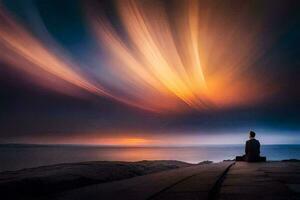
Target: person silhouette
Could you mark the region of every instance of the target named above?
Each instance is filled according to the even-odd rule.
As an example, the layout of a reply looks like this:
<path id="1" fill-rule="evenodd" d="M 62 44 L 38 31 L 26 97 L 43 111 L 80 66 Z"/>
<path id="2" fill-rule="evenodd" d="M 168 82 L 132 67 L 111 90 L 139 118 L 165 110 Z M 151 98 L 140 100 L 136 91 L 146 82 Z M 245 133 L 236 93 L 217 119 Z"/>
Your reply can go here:
<path id="1" fill-rule="evenodd" d="M 249 139 L 250 140 L 246 141 L 245 150 L 245 160 L 249 162 L 254 162 L 259 160 L 260 156 L 260 143 L 259 141 L 255 139 L 255 132 L 251 131 L 250 131 L 249 135 Z"/>
<path id="2" fill-rule="evenodd" d="M 254 131 L 250 131 L 249 134 L 249 140 L 246 141 L 245 148 L 245 155 L 236 157 L 236 161 L 242 161 L 253 162 L 257 162 L 266 161 L 266 157 L 261 157 L 260 154 L 260 146 L 261 146 L 259 141 L 255 139 L 256 134 Z"/>

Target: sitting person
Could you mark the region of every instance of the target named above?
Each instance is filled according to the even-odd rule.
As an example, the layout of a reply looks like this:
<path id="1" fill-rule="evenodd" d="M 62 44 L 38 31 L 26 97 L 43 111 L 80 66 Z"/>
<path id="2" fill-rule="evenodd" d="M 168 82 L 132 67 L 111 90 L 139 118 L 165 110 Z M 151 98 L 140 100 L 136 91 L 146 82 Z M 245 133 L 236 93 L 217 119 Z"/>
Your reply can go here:
<path id="1" fill-rule="evenodd" d="M 266 161 L 266 157 L 261 157 L 260 154 L 260 143 L 259 141 L 255 139 L 255 132 L 251 131 L 250 131 L 249 135 L 249 139 L 246 143 L 245 148 L 245 155 L 236 157 L 236 161 L 240 161 L 255 162 Z"/>

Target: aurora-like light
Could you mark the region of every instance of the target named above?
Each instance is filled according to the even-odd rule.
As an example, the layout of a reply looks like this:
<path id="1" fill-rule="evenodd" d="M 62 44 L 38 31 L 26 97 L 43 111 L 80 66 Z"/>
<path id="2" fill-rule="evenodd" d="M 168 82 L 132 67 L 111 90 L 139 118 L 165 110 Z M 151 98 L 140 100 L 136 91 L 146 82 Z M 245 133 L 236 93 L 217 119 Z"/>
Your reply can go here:
<path id="1" fill-rule="evenodd" d="M 272 91 L 272 86 L 266 85 L 264 77 L 250 73 L 254 63 L 265 51 L 263 47 L 258 48 L 259 34 L 262 23 L 249 24 L 242 24 L 238 19 L 233 23 L 225 16 L 213 15 L 213 8 L 206 5 L 202 5 L 200 1 L 194 0 L 175 1 L 172 10 L 168 10 L 162 1 L 153 1 L 121 0 L 116 2 L 116 6 L 123 30 L 123 35 L 115 29 L 109 20 L 99 13 L 96 6 L 90 4 L 86 6 L 86 13 L 87 19 L 104 53 L 98 57 L 101 64 L 101 74 L 97 70 L 84 67 L 73 61 L 68 54 L 56 51 L 53 46 L 41 41 L 32 34 L 26 28 L 16 21 L 1 7 L 0 14 L 0 60 L 7 63 L 13 68 L 27 73 L 23 74 L 35 80 L 39 84 L 66 93 L 77 94 L 76 88 L 101 96 L 105 96 L 123 103 L 143 109 L 157 112 L 174 111 L 181 111 L 189 108 L 202 110 L 231 107 L 253 104 L 266 98 Z M 95 74 L 92 79 L 89 74 Z M 99 80 L 95 82 L 95 78 Z"/>
<path id="2" fill-rule="evenodd" d="M 148 1 L 126 0 L 124 1 L 116 1 L 117 10 L 125 36 L 119 33 L 108 19 L 101 15 L 96 6 L 88 7 L 88 16 L 99 42 L 106 53 L 106 69 L 112 76 L 110 84 L 125 92 L 124 98 L 127 98 L 135 104 L 156 110 L 182 110 L 187 106 L 195 109 L 202 110 L 214 108 L 241 106 L 247 104 L 253 104 L 267 97 L 272 91 L 271 87 L 265 85 L 266 78 L 254 73 L 249 73 L 255 70 L 254 64 L 266 49 L 266 47 L 259 46 L 259 33 L 263 23 L 254 23 L 249 27 L 236 18 L 234 23 L 224 16 L 212 16 L 213 8 L 196 0 L 174 1 L 173 10 L 168 10 L 162 1 Z M 122 86 L 117 80 L 122 81 Z"/>

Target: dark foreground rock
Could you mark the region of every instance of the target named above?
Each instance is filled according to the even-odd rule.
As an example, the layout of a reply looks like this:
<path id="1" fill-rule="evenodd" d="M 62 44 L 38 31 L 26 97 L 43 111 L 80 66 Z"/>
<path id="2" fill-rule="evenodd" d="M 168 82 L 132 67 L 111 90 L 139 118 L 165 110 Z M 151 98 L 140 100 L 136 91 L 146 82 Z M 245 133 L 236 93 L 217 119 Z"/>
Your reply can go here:
<path id="1" fill-rule="evenodd" d="M 106 199 L 139 200 L 213 200 L 219 199 L 224 200 L 300 200 L 300 166 L 298 162 L 270 162 L 258 163 L 236 162 L 229 161 L 219 163 L 194 166 L 146 175 L 130 179 L 101 184 L 98 184 L 64 192 L 51 197 L 50 200 L 76 200 L 87 199 L 91 200 Z"/>
<path id="2" fill-rule="evenodd" d="M 48 199 L 55 200 L 84 200 L 82 199 L 95 200 L 103 199 L 112 200 L 118 199 L 127 200 L 146 200 L 150 199 L 161 200 L 165 199 L 170 200 L 174 200 L 181 199 L 185 200 L 194 199 L 206 199 L 209 197 L 209 193 L 214 186 L 216 182 L 229 165 L 230 166 L 233 162 L 223 162 L 221 163 L 198 165 L 156 173 L 124 180 L 101 184 L 97 184 L 60 193 L 53 196 Z"/>
<path id="3" fill-rule="evenodd" d="M 57 165 L 53 166 L 25 170 L 14 172 L 4 173 L 0 174 L 0 190 L 2 199 L 28 199 L 51 200 L 112 200 L 116 199 L 129 200 L 206 200 L 257 200 L 300 200 L 300 163 L 291 161 L 279 162 L 267 162 L 257 163 L 237 162 L 231 161 L 209 164 L 195 165 L 174 161 L 144 161 L 135 163 L 113 162 L 99 162 L 72 164 Z M 90 167 L 82 167 L 86 165 Z"/>
<path id="4" fill-rule="evenodd" d="M 78 163 L 62 164 L 32 168 L 15 171 L 9 171 L 0 173 L 0 189 L 1 199 L 30 199 L 38 198 L 59 192 L 89 185 L 114 181 L 149 174 L 166 170 L 174 169 L 191 166 L 192 164 L 176 161 L 150 161 L 128 162 L 118 162 L 104 161 L 86 162 Z"/>

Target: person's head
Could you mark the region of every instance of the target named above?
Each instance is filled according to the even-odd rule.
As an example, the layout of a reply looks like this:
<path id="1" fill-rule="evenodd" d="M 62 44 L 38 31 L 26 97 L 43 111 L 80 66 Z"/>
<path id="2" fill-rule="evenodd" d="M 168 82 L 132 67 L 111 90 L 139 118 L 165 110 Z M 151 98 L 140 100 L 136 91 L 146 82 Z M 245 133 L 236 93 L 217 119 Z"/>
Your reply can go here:
<path id="1" fill-rule="evenodd" d="M 249 134 L 249 138 L 251 139 L 255 138 L 255 134 L 256 135 L 254 131 L 250 131 Z"/>

